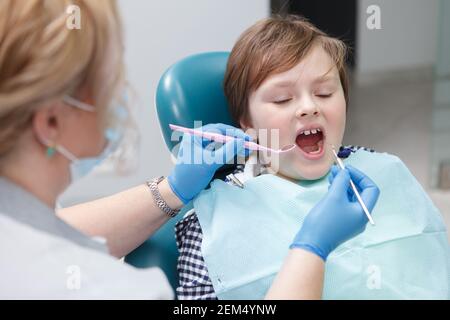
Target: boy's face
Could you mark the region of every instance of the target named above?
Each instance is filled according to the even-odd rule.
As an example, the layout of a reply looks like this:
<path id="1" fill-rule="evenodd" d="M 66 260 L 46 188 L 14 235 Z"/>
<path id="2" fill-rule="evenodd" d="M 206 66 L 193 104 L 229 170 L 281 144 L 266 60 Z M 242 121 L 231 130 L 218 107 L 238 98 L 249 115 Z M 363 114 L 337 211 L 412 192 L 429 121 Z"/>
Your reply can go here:
<path id="1" fill-rule="evenodd" d="M 330 143 L 338 149 L 341 144 L 344 134 L 346 118 L 346 103 L 337 68 L 334 65 L 332 60 L 320 45 L 315 45 L 305 57 L 294 67 L 288 71 L 270 76 L 254 91 L 249 95 L 249 107 L 250 123 L 240 123 L 245 130 L 251 128 L 257 131 L 261 129 L 268 129 L 267 143 L 261 140 L 261 144 L 277 148 L 296 143 L 296 148 L 290 152 L 280 155 L 278 174 L 287 178 L 298 180 L 315 180 L 325 175 L 329 170 L 334 160 Z M 279 129 L 279 145 L 270 141 L 270 129 Z"/>

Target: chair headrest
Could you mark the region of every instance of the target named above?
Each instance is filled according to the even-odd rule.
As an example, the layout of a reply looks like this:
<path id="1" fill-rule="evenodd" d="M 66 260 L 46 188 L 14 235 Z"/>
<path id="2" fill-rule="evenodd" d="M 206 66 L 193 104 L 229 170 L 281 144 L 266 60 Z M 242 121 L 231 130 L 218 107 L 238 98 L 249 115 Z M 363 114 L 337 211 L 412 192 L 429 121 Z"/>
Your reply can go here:
<path id="1" fill-rule="evenodd" d="M 201 121 L 201 125 L 212 123 L 223 123 L 233 125 L 233 122 L 229 113 L 227 101 L 223 89 L 223 80 L 226 68 L 229 52 L 208 52 L 189 56 L 175 63 L 164 73 L 159 82 L 157 89 L 155 102 L 162 133 L 167 147 L 171 150 L 180 141 L 171 141 L 172 132 L 169 127 L 169 123 L 192 128 L 201 126 L 193 122 Z"/>

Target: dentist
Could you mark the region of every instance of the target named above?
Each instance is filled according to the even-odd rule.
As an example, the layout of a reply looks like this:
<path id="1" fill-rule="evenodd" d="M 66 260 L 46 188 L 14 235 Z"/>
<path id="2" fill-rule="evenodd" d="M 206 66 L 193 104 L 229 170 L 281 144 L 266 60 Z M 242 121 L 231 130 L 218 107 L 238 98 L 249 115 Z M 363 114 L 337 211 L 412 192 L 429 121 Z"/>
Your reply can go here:
<path id="1" fill-rule="evenodd" d="M 73 181 L 87 173 L 115 150 L 131 123 L 122 104 L 118 104 L 124 84 L 123 45 L 119 15 L 114 0 L 83 1 L 55 0 L 1 0 L 0 5 L 0 256 L 0 298 L 76 299 L 129 298 L 152 299 L 172 299 L 174 295 L 163 272 L 156 268 L 138 270 L 115 259 L 123 257 L 142 243 L 208 185 L 220 164 L 176 164 L 168 178 L 157 178 L 117 194 L 55 212 L 57 198 Z M 324 263 L 326 256 L 340 244 L 364 230 L 367 220 L 360 206 L 348 196 L 350 176 L 361 190 L 361 194 L 370 211 L 378 199 L 378 187 L 357 169 L 340 170 L 334 169 L 329 193 L 309 214 L 293 243 L 284 265 L 268 294 L 267 298 L 320 298 L 323 282 Z M 201 138 L 183 137 L 181 148 L 204 158 L 212 153 L 227 162 L 239 154 L 244 156 L 243 141 L 249 138 L 240 130 L 233 128 L 236 139 L 213 151 L 205 149 Z M 66 29 L 66 6 L 77 4 L 83 13 L 82 30 Z M 226 131 L 230 126 L 218 124 L 205 126 L 203 130 Z M 100 236 L 107 243 L 97 241 Z"/>

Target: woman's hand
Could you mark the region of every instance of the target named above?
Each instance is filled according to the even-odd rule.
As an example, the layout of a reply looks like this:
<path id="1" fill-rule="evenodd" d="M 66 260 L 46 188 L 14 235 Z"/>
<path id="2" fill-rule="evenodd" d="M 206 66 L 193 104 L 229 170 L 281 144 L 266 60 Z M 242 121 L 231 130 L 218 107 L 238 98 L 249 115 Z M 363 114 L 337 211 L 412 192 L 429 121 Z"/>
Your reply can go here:
<path id="1" fill-rule="evenodd" d="M 310 212 L 305 219 L 302 227 L 292 243 L 291 248 L 300 248 L 311 252 L 319 256 L 325 261 L 330 253 L 339 245 L 364 231 L 368 220 L 360 204 L 357 200 L 350 186 L 350 177 L 360 193 L 362 199 L 371 213 L 378 199 L 380 191 L 373 181 L 362 172 L 348 165 L 345 170 L 341 170 L 333 165 L 330 177 L 331 184 L 328 192 L 325 196 Z"/>
<path id="2" fill-rule="evenodd" d="M 251 137 L 247 135 L 241 130 L 231 126 L 223 124 L 209 124 L 199 128 L 204 131 L 218 133 L 238 138 L 224 144 L 218 149 L 211 148 L 214 144 L 210 140 L 188 134 L 184 134 L 178 154 L 177 163 L 168 178 L 169 185 L 173 191 L 184 204 L 188 203 L 191 200 L 207 186 L 218 169 L 233 159 L 236 155 L 245 156 L 250 152 L 244 148 L 244 140 L 251 140 Z"/>

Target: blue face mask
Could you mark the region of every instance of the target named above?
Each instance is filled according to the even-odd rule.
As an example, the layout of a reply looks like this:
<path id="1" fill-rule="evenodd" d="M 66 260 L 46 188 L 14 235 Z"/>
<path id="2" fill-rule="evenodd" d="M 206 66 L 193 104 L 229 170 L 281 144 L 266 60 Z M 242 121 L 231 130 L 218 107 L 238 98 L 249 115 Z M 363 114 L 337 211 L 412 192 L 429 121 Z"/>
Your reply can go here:
<path id="1" fill-rule="evenodd" d="M 79 159 L 71 152 L 61 145 L 54 146 L 54 149 L 71 161 L 70 165 L 71 179 L 72 182 L 76 181 L 90 173 L 93 169 L 99 165 L 112 154 L 116 151 L 123 138 L 125 129 L 124 123 L 125 123 L 128 117 L 128 111 L 122 106 L 113 109 L 113 124 L 105 130 L 104 135 L 107 141 L 107 145 L 100 155 L 93 157 Z M 94 106 L 84 103 L 66 95 L 63 99 L 64 102 L 72 107 L 89 112 L 96 112 Z"/>
<path id="2" fill-rule="evenodd" d="M 117 145 L 110 140 L 108 140 L 108 144 L 106 148 L 102 152 L 99 156 L 87 158 L 80 159 L 72 157 L 71 164 L 70 163 L 71 181 L 73 182 L 80 179 L 85 176 L 89 174 L 93 169 L 99 165 L 113 153 L 117 149 Z M 61 153 L 62 153 L 60 149 L 64 147 L 59 146 L 55 148 Z M 65 153 L 69 152 L 65 148 Z"/>

